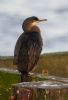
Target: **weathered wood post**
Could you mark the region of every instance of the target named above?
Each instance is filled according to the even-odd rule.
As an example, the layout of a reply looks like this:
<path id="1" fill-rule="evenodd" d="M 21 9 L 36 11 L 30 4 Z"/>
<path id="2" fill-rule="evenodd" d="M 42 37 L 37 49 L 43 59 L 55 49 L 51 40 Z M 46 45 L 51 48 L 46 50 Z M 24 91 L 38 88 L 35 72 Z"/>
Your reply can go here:
<path id="1" fill-rule="evenodd" d="M 14 99 L 12 100 L 68 100 L 68 78 L 61 78 L 61 79 L 58 77 L 48 76 L 48 79 L 45 78 L 40 75 L 37 75 L 35 76 L 37 80 L 36 80 L 32 77 L 34 80 L 31 82 L 24 82 L 13 85 L 13 89 Z M 41 81 L 39 81 L 40 78 Z M 44 81 L 41 80 L 45 79 L 44 80 Z"/>
<path id="2" fill-rule="evenodd" d="M 15 96 L 15 100 L 68 100 L 66 99 L 64 98 L 68 98 L 68 97 L 65 96 L 68 96 L 68 84 L 63 83 L 59 82 L 47 81 L 40 81 L 38 82 L 25 82 L 17 84 L 13 87 L 13 91 Z"/>

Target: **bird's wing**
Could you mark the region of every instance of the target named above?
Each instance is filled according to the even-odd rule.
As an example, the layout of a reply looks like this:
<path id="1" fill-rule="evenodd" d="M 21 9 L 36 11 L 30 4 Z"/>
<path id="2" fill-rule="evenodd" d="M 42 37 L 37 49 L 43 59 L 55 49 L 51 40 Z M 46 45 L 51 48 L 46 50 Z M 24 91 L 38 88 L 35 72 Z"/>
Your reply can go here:
<path id="1" fill-rule="evenodd" d="M 21 45 L 23 40 L 22 41 L 23 34 L 21 34 L 16 43 L 14 51 L 14 57 L 13 64 L 17 65 L 18 61 L 18 57 Z"/>
<path id="2" fill-rule="evenodd" d="M 28 64 L 28 71 L 31 71 L 33 68 L 37 63 L 42 49 L 42 45 L 39 45 L 36 41 L 34 42 L 33 40 L 33 43 L 31 39 L 28 43 L 28 48 L 29 46 L 28 53 L 28 61 L 29 59 Z"/>

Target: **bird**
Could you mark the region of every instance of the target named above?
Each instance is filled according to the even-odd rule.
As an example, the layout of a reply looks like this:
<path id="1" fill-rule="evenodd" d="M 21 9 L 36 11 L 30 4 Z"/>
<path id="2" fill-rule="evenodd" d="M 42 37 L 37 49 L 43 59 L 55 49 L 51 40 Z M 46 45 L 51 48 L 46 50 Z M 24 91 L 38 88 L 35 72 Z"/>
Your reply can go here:
<path id="1" fill-rule="evenodd" d="M 21 82 L 27 82 L 28 80 L 28 73 L 32 71 L 32 70 L 36 65 L 40 57 L 40 56 L 42 49 L 43 43 L 41 35 L 40 29 L 37 24 L 40 22 L 45 21 L 47 21 L 47 19 L 39 19 L 39 18 L 35 16 L 31 16 L 31 17 L 26 18 L 22 24 L 23 33 L 20 35 L 16 43 L 14 50 L 14 62 L 13 60 L 14 64 L 18 67 L 17 68 L 21 74 Z"/>

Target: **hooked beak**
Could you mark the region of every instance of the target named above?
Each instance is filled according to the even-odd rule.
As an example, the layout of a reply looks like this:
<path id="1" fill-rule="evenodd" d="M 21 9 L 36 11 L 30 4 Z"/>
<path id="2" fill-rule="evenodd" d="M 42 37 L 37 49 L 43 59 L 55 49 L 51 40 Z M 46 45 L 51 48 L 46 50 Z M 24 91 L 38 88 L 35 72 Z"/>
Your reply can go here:
<path id="1" fill-rule="evenodd" d="M 47 19 L 41 19 L 43 20 L 39 20 L 38 22 L 47 21 Z"/>
<path id="2" fill-rule="evenodd" d="M 37 25 L 37 23 L 44 21 L 47 21 L 47 19 L 41 19 L 43 20 L 39 20 L 32 23 L 32 26 Z"/>

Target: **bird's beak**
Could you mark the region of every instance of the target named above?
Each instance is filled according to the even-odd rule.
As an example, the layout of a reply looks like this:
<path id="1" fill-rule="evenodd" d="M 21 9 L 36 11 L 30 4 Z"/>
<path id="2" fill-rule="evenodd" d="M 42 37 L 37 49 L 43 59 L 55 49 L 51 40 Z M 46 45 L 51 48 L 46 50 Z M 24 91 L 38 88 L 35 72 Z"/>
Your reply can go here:
<path id="1" fill-rule="evenodd" d="M 47 19 L 42 19 L 37 21 L 36 21 L 32 23 L 32 26 L 36 25 L 38 23 L 43 21 L 47 21 Z"/>
<path id="2" fill-rule="evenodd" d="M 47 19 L 42 19 L 37 22 L 47 21 Z"/>

